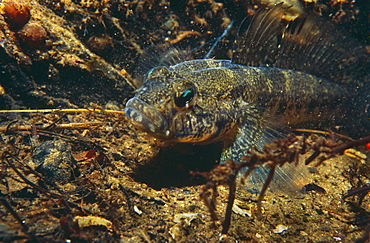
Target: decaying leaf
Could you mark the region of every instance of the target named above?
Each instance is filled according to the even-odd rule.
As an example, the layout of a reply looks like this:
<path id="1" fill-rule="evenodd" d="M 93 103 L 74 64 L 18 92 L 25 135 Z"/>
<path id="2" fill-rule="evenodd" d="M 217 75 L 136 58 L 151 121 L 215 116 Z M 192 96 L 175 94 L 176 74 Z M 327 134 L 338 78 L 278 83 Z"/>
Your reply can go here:
<path id="1" fill-rule="evenodd" d="M 74 219 L 75 222 L 77 222 L 80 228 L 83 228 L 91 226 L 105 226 L 109 231 L 113 231 L 113 226 L 112 222 L 102 217 L 96 216 L 75 216 Z"/>

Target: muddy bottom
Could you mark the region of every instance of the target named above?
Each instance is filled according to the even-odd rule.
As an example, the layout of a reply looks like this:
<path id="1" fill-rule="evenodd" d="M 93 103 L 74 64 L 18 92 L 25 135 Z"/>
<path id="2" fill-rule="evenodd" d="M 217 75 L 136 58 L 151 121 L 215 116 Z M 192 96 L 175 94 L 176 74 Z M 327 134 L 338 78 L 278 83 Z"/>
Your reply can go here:
<path id="1" fill-rule="evenodd" d="M 7 127 L 7 131 L 1 134 L 1 223 L 2 230 L 0 236 L 3 241 L 37 241 L 44 242 L 70 240 L 74 241 L 149 242 L 218 242 L 220 238 L 228 194 L 228 186 L 220 186 L 217 198 L 217 214 L 220 220 L 215 226 L 206 207 L 200 197 L 205 181 L 203 177 L 190 175 L 189 171 L 209 171 L 214 165 L 214 157 L 209 157 L 209 151 L 217 151 L 217 146 L 194 148 L 190 146 L 160 148 L 157 142 L 144 133 L 135 130 L 122 116 L 92 112 L 80 114 L 52 114 L 24 117 Z M 262 216 L 259 220 L 256 215 L 258 194 L 248 193 L 248 185 L 238 184 L 234 211 L 227 239 L 233 242 L 352 242 L 368 233 L 364 227 L 368 219 L 369 197 L 362 193 L 343 199 L 349 190 L 367 182 L 368 165 L 344 155 L 326 161 L 316 169 L 312 169 L 309 180 L 313 186 L 307 188 L 307 192 L 285 195 L 279 192 L 268 192 L 262 204 Z M 19 131 L 28 124 L 41 124 L 44 128 L 34 125 L 30 131 Z M 78 127 L 83 120 L 84 128 Z"/>

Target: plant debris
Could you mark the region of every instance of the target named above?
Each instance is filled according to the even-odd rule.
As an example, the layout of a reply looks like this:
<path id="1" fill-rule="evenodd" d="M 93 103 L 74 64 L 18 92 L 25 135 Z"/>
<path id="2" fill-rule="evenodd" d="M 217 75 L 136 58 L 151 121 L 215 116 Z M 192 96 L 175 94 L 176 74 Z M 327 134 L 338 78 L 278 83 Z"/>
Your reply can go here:
<path id="1" fill-rule="evenodd" d="M 335 142 L 331 139 L 327 139 L 313 135 L 306 137 L 299 137 L 292 135 L 285 139 L 274 140 L 274 143 L 265 145 L 263 151 L 251 151 L 251 157 L 245 158 L 246 162 L 242 163 L 236 163 L 229 159 L 225 164 L 218 165 L 208 173 L 193 172 L 193 174 L 199 174 L 207 178 L 207 183 L 203 188 L 200 196 L 209 210 L 213 222 L 219 221 L 216 212 L 216 208 L 218 192 L 217 187 L 225 185 L 229 187 L 229 193 L 224 221 L 222 225 L 222 234 L 227 234 L 231 223 L 231 215 L 236 193 L 237 181 L 237 176 L 243 168 L 248 168 L 242 175 L 243 180 L 247 178 L 253 170 L 257 169 L 260 165 L 267 165 L 270 171 L 259 193 L 257 204 L 257 210 L 256 214 L 258 219 L 262 220 L 262 202 L 274 175 L 276 166 L 284 166 L 285 163 L 292 163 L 298 165 L 301 156 L 305 155 L 304 161 L 307 166 L 315 160 L 317 160 L 315 167 L 317 167 L 325 161 L 342 154 L 351 147 L 357 145 L 364 145 L 370 142 L 370 136 L 365 137 L 345 143 Z M 355 190 L 358 193 L 368 190 Z M 351 192 L 347 197 L 354 194 Z M 212 190 L 211 194 L 208 190 Z"/>

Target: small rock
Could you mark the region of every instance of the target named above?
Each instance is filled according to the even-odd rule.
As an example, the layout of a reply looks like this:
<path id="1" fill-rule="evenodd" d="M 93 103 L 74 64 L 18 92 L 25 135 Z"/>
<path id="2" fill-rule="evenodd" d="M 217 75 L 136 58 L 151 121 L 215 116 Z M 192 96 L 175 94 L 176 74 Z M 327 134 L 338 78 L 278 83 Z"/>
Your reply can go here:
<path id="1" fill-rule="evenodd" d="M 143 213 L 143 211 L 141 210 L 135 205 L 133 209 L 138 215 L 142 215 Z"/>
<path id="2" fill-rule="evenodd" d="M 283 225 L 282 224 L 278 224 L 275 229 L 272 230 L 274 233 L 279 234 L 285 231 L 291 227 Z"/>
<path id="3" fill-rule="evenodd" d="M 245 217 L 247 216 L 250 217 L 252 216 L 252 212 L 251 209 L 244 209 L 240 208 L 237 204 L 234 203 L 232 208 L 233 212 L 242 216 Z"/>
<path id="4" fill-rule="evenodd" d="M 34 148 L 32 159 L 37 166 L 36 171 L 40 172 L 48 180 L 52 182 L 58 182 L 63 184 L 69 181 L 74 177 L 77 165 L 77 162 L 74 158 L 71 151 L 71 146 L 67 143 L 63 141 L 59 140 L 55 140 L 51 141 L 47 141 Z"/>
<path id="5" fill-rule="evenodd" d="M 174 220 L 173 220 L 176 224 L 172 226 L 169 230 L 169 234 L 171 235 L 174 240 L 179 241 L 186 233 L 190 229 L 191 223 L 198 215 L 197 213 L 182 213 L 180 214 L 175 214 L 174 216 Z"/>
<path id="6" fill-rule="evenodd" d="M 190 226 L 192 220 L 194 220 L 197 216 L 199 214 L 195 213 L 180 213 L 182 214 L 178 214 L 174 215 L 174 220 L 172 220 L 176 223 L 183 223 L 188 226 Z"/>

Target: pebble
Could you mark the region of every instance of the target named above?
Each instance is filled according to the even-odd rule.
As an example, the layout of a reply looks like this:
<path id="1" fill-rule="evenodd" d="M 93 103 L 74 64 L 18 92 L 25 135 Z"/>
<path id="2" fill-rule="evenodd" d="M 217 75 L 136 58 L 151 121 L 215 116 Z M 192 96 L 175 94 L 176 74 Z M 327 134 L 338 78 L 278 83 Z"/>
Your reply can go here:
<path id="1" fill-rule="evenodd" d="M 40 172 L 45 178 L 51 182 L 58 182 L 63 184 L 73 179 L 76 171 L 77 163 L 72 154 L 71 145 L 61 140 L 55 140 L 51 141 L 47 141 L 42 143 L 38 146 L 34 148 L 32 159 L 37 166 L 36 171 Z"/>

